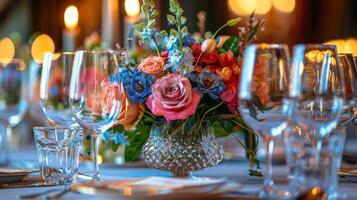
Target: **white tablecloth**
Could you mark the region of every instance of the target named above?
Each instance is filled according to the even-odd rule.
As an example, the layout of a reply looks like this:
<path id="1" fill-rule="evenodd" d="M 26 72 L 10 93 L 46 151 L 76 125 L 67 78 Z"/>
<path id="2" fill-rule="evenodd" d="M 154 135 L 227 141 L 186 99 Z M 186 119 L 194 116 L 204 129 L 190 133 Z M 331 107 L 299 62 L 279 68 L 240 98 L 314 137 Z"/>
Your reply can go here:
<path id="1" fill-rule="evenodd" d="M 237 162 L 229 161 L 225 161 L 217 166 L 209 169 L 204 170 L 194 173 L 195 176 L 212 177 L 222 178 L 223 177 L 240 182 L 243 185 L 238 190 L 245 191 L 259 190 L 261 186 L 261 178 L 249 177 L 248 174 L 248 163 L 241 161 Z M 140 177 L 159 176 L 169 177 L 170 173 L 158 170 L 141 167 L 139 168 L 132 168 L 108 166 L 106 167 L 102 167 L 100 172 L 104 180 L 111 180 L 116 179 L 116 180 Z M 19 199 L 17 195 L 47 190 L 49 187 L 33 187 L 31 188 L 0 189 L 0 199 Z M 275 181 L 276 179 L 280 189 L 286 191 L 288 184 L 286 180 L 287 169 L 283 166 L 274 166 Z M 344 181 L 340 185 L 339 192 L 347 195 L 347 199 L 357 199 L 357 183 L 353 183 Z M 31 150 L 26 149 L 19 152 L 13 153 L 12 158 L 14 162 L 21 161 L 36 161 L 36 154 L 33 149 Z M 93 199 L 103 199 L 103 197 L 71 193 L 67 193 L 62 199 L 84 199 L 88 200 Z"/>

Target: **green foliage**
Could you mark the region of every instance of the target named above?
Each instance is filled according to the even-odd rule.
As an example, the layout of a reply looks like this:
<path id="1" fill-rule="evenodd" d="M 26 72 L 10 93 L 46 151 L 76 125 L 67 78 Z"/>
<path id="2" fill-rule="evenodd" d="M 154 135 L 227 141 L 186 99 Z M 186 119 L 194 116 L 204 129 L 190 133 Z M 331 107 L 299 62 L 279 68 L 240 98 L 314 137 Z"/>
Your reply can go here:
<path id="1" fill-rule="evenodd" d="M 236 56 L 240 55 L 241 51 L 240 53 L 239 47 L 239 43 L 241 39 L 240 36 L 234 36 L 230 37 L 227 41 L 226 40 L 222 47 L 225 51 L 229 51 L 229 50 L 233 52 Z"/>
<path id="2" fill-rule="evenodd" d="M 187 18 L 183 16 L 182 17 L 183 11 L 183 10 L 180 5 L 178 1 L 179 0 L 170 0 L 169 3 L 169 11 L 172 13 L 167 15 L 167 19 L 170 25 L 172 25 L 176 26 L 176 30 L 174 32 L 172 28 L 170 31 L 170 35 L 174 37 L 178 36 L 180 46 L 179 48 L 180 52 L 182 50 L 183 42 L 183 33 L 187 33 L 188 31 L 186 26 Z"/>
<path id="3" fill-rule="evenodd" d="M 239 16 L 238 18 L 232 19 L 227 22 L 227 25 L 231 27 L 236 25 L 240 20 L 241 22 L 241 18 Z"/>
<path id="4" fill-rule="evenodd" d="M 130 131 L 124 132 L 127 137 L 128 141 L 130 145 L 125 146 L 125 162 L 127 162 L 136 161 L 140 159 L 141 151 L 142 147 L 146 141 L 150 133 L 151 125 L 143 122 L 140 122 L 136 127 L 135 131 L 130 132 Z"/>

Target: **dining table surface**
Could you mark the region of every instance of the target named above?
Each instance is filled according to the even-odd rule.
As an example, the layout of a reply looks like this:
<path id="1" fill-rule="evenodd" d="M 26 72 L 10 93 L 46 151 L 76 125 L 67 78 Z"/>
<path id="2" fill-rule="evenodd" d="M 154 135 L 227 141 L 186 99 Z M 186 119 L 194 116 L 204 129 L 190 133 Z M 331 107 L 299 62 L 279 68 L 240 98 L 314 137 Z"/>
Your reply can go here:
<path id="1" fill-rule="evenodd" d="M 234 182 L 235 184 L 234 188 L 222 193 L 222 198 L 217 199 L 247 199 L 244 194 L 253 194 L 260 191 L 262 187 L 262 178 L 249 176 L 248 170 L 249 168 L 249 164 L 246 160 L 242 159 L 240 160 L 225 160 L 216 166 L 214 167 L 195 172 L 194 175 L 197 178 L 208 177 L 214 179 L 223 179 L 229 182 Z M 107 164 L 101 165 L 100 170 L 101 176 L 104 182 L 109 181 L 118 181 L 136 178 L 155 177 L 171 177 L 170 173 L 168 172 L 145 167 L 143 164 L 139 163 L 135 165 L 120 165 Z M 42 186 L 40 187 L 24 187 L 6 188 L 2 187 L 0 190 L 0 199 L 20 199 L 20 195 L 28 194 L 45 191 L 51 188 L 61 188 L 64 186 Z M 34 147 L 24 147 L 16 151 L 11 152 L 11 162 L 15 166 L 19 166 L 31 163 L 37 163 L 37 155 Z M 280 163 L 273 166 L 274 179 L 277 191 L 285 192 L 289 191 L 288 170 L 286 166 Z M 345 179 L 339 179 L 339 185 L 338 192 L 342 198 L 340 199 L 357 199 L 357 184 Z M 61 199 L 84 199 L 88 200 L 93 199 L 108 199 L 108 196 L 98 195 L 81 194 L 74 192 L 69 192 L 61 197 Z M 81 165 L 79 171 L 87 171 L 84 173 L 90 173 L 88 167 Z M 353 167 L 353 165 L 344 163 L 344 167 Z M 89 180 L 83 180 L 79 178 L 77 182 L 85 182 Z M 30 176 L 39 177 L 39 174 L 34 174 Z M 205 196 L 205 200 L 210 199 Z M 238 191 L 238 193 L 232 192 L 233 191 Z M 264 169 L 264 165 L 260 167 Z M 115 199 L 121 199 L 120 197 Z"/>

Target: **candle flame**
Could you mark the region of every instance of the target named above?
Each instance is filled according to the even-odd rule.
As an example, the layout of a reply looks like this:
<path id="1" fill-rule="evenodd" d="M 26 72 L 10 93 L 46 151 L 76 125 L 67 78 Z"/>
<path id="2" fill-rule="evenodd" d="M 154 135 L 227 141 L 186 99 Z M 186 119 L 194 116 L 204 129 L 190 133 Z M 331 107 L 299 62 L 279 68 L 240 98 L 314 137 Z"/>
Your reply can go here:
<path id="1" fill-rule="evenodd" d="M 138 15 L 140 11 L 140 7 L 139 2 L 138 0 L 125 0 L 125 10 L 127 15 L 131 17 L 136 16 Z"/>
<path id="2" fill-rule="evenodd" d="M 7 37 L 0 39 L 0 50 L 1 48 L 0 55 L 0 63 L 4 65 L 5 66 L 9 63 L 10 63 L 13 58 L 15 54 L 15 47 L 11 39 Z"/>
<path id="3" fill-rule="evenodd" d="M 70 29 L 74 29 L 78 24 L 78 10 L 76 6 L 72 5 L 68 7 L 67 7 L 64 14 L 64 19 L 66 28 L 72 30 Z"/>

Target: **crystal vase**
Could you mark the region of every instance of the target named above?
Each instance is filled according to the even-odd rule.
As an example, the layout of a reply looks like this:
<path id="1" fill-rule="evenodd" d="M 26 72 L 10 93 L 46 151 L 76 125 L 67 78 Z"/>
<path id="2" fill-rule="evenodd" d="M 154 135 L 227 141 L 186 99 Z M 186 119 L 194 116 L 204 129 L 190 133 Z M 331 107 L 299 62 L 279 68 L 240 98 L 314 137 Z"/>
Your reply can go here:
<path id="1" fill-rule="evenodd" d="M 146 165 L 153 168 L 169 171 L 173 174 L 174 177 L 190 177 L 193 171 L 203 169 L 217 165 L 223 158 L 223 147 L 217 142 L 212 128 L 209 122 L 204 122 L 200 124 L 180 123 L 165 123 L 154 123 L 152 127 L 150 135 L 143 147 L 141 156 Z"/>

